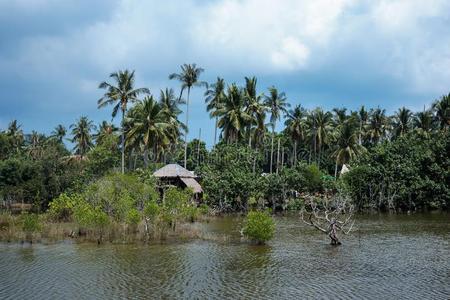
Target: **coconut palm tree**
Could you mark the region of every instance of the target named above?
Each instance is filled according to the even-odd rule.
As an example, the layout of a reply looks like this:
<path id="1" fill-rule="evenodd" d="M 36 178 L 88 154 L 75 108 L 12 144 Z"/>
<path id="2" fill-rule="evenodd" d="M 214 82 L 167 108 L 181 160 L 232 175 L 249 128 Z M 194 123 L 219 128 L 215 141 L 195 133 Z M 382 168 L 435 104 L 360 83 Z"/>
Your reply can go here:
<path id="1" fill-rule="evenodd" d="M 257 81 L 256 77 L 248 78 L 250 77 L 245 77 L 246 84 L 243 93 L 244 100 L 246 108 L 245 109 L 247 113 L 251 118 L 250 122 L 248 124 L 248 134 L 249 146 L 251 149 L 252 141 L 252 134 L 256 145 L 260 143 L 265 130 L 265 119 L 268 108 L 263 101 L 263 94 L 257 95 L 256 87 Z"/>
<path id="2" fill-rule="evenodd" d="M 184 166 L 186 169 L 187 161 L 187 136 L 188 132 L 189 112 L 189 104 L 190 92 L 193 87 L 202 86 L 207 86 L 207 82 L 199 81 L 200 74 L 204 71 L 204 69 L 197 67 L 196 64 L 182 64 L 180 73 L 174 73 L 169 75 L 169 79 L 175 79 L 181 82 L 181 87 L 179 99 L 181 99 L 183 93 L 186 88 L 187 90 L 186 115 L 186 119 L 185 126 L 186 124 L 185 141 Z"/>
<path id="3" fill-rule="evenodd" d="M 445 95 L 441 97 L 441 99 L 434 102 L 432 107 L 435 112 L 437 121 L 438 121 L 440 128 L 443 129 L 447 130 L 450 126 L 450 93 L 447 95 Z"/>
<path id="4" fill-rule="evenodd" d="M 60 143 L 62 143 L 63 140 L 66 135 L 67 132 L 65 127 L 62 125 L 60 124 L 56 126 L 52 132 L 50 137 L 57 140 Z"/>
<path id="5" fill-rule="evenodd" d="M 354 158 L 364 150 L 363 146 L 359 145 L 358 140 L 358 120 L 350 119 L 345 122 L 338 129 L 336 143 L 336 149 L 333 154 L 336 160 L 335 171 L 335 178 L 337 178 L 337 170 L 339 165 L 342 165 L 347 163 Z"/>
<path id="6" fill-rule="evenodd" d="M 332 115 L 329 111 L 325 112 L 321 108 L 317 108 L 314 112 L 314 116 L 316 128 L 316 141 L 318 148 L 318 165 L 320 168 L 321 152 L 324 145 L 326 145 L 329 141 L 331 133 Z"/>
<path id="7" fill-rule="evenodd" d="M 106 91 L 102 98 L 98 99 L 98 109 L 110 105 L 114 105 L 112 116 L 114 118 L 120 108 L 122 114 L 122 118 L 121 125 L 122 129 L 121 138 L 121 143 L 122 159 L 121 163 L 122 175 L 125 170 L 125 136 L 124 121 L 128 103 L 137 101 L 139 95 L 151 93 L 147 88 L 134 88 L 134 84 L 135 80 L 134 71 L 124 70 L 126 71 L 120 71 L 110 74 L 110 76 L 115 82 L 113 85 L 105 81 L 99 84 L 99 89 L 106 89 Z"/>
<path id="8" fill-rule="evenodd" d="M 5 133 L 12 138 L 12 142 L 16 152 L 19 152 L 22 147 L 24 140 L 24 135 L 20 125 L 18 124 L 17 120 L 14 120 L 9 123 L 8 128 Z"/>
<path id="9" fill-rule="evenodd" d="M 413 122 L 414 126 L 418 131 L 426 136 L 432 131 L 434 123 L 432 111 L 423 109 L 425 110 L 424 111 L 416 113 Z"/>
<path id="10" fill-rule="evenodd" d="M 369 122 L 367 125 L 367 133 L 369 137 L 372 144 L 376 144 L 385 137 L 388 125 L 388 119 L 385 114 L 385 110 L 383 109 L 378 108 L 374 110 L 371 110 Z"/>
<path id="11" fill-rule="evenodd" d="M 411 127 L 412 116 L 412 112 L 408 109 L 404 107 L 402 107 L 397 111 L 393 118 L 394 137 L 398 137 L 402 136 L 408 132 Z"/>
<path id="12" fill-rule="evenodd" d="M 35 160 L 40 158 L 44 152 L 44 148 L 45 136 L 33 130 L 31 134 L 32 135 L 27 135 L 27 139 L 29 144 L 27 148 L 28 148 L 28 154 L 29 154 L 31 158 Z"/>
<path id="13" fill-rule="evenodd" d="M 364 131 L 365 128 L 369 117 L 369 113 L 368 112 L 363 105 L 358 112 L 359 128 L 358 137 L 359 145 L 362 145 L 362 137 L 363 137 L 365 132 Z"/>
<path id="14" fill-rule="evenodd" d="M 287 99 L 284 92 L 280 93 L 279 94 L 278 90 L 273 86 L 269 88 L 269 95 L 265 97 L 265 105 L 270 109 L 271 115 L 270 121 L 272 128 L 271 150 L 270 163 L 270 173 L 272 173 L 273 161 L 274 142 L 274 138 L 276 123 L 280 118 L 282 113 L 286 113 L 288 106 Z"/>
<path id="15" fill-rule="evenodd" d="M 343 124 L 347 119 L 347 115 L 346 113 L 347 109 L 345 108 L 335 108 L 332 110 L 334 113 L 333 122 L 335 127 L 339 127 L 343 125 Z"/>
<path id="16" fill-rule="evenodd" d="M 106 121 L 102 121 L 97 128 L 97 133 L 93 135 L 93 139 L 94 138 L 97 145 L 102 145 L 107 138 L 115 134 L 118 130 L 118 128 L 113 124 Z"/>
<path id="17" fill-rule="evenodd" d="M 83 157 L 93 145 L 91 131 L 95 130 L 95 126 L 92 121 L 87 118 L 86 116 L 82 116 L 76 123 L 71 125 L 70 127 L 72 130 L 71 134 L 73 135 L 71 142 L 75 144 L 74 150 L 76 154 L 80 156 L 82 160 Z"/>
<path id="18" fill-rule="evenodd" d="M 224 140 L 228 143 L 238 142 L 243 136 L 244 129 L 247 125 L 250 122 L 251 118 L 245 110 L 245 103 L 242 91 L 238 88 L 236 84 L 232 84 L 232 85 L 228 87 L 227 91 L 223 100 L 223 105 L 212 115 L 219 117 L 218 126 L 222 131 L 222 136 Z"/>
<path id="19" fill-rule="evenodd" d="M 205 102 L 207 105 L 207 113 L 209 111 L 211 119 L 217 110 L 221 108 L 225 94 L 225 83 L 223 78 L 217 77 L 216 82 L 208 87 L 204 95 L 206 97 Z M 214 147 L 216 144 L 217 133 L 218 123 L 218 118 L 216 115 L 215 120 L 214 143 Z"/>
<path id="20" fill-rule="evenodd" d="M 297 105 L 291 110 L 287 114 L 287 119 L 285 123 L 286 130 L 291 137 L 294 142 L 293 155 L 293 160 L 294 166 L 297 162 L 297 147 L 298 143 L 304 140 L 306 133 L 306 119 L 307 111 L 301 105 Z"/>
<path id="21" fill-rule="evenodd" d="M 147 96 L 143 100 L 136 103 L 136 104 L 127 116 L 127 124 L 129 125 L 129 129 L 127 132 L 127 138 L 130 143 L 142 142 L 144 149 L 144 161 L 146 168 L 148 165 L 148 150 L 153 149 L 155 156 L 157 162 L 159 157 L 159 156 L 170 143 L 169 130 L 170 125 L 168 122 L 169 117 L 166 110 L 151 96 Z"/>

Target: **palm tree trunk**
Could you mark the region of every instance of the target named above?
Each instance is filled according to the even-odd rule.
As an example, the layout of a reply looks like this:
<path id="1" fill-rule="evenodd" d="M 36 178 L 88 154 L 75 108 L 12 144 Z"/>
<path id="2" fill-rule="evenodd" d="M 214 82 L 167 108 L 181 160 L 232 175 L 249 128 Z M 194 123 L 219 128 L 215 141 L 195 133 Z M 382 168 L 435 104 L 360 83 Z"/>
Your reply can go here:
<path id="1" fill-rule="evenodd" d="M 275 125 L 272 126 L 272 131 L 271 146 L 270 163 L 270 173 L 272 173 L 273 156 L 274 144 L 274 135 Z"/>
<path id="2" fill-rule="evenodd" d="M 297 140 L 295 140 L 294 145 L 294 165 L 296 165 L 297 161 Z"/>
<path id="3" fill-rule="evenodd" d="M 149 161 L 148 158 L 148 150 L 146 145 L 144 151 L 143 155 L 144 163 L 144 164 L 147 169 Z"/>
<path id="4" fill-rule="evenodd" d="M 215 147 L 216 143 L 217 133 L 218 121 L 218 117 L 216 117 L 215 122 L 215 126 L 214 139 L 214 143 L 213 148 Z"/>
<path id="5" fill-rule="evenodd" d="M 122 125 L 121 142 L 121 168 L 122 174 L 124 174 L 125 166 L 125 157 L 124 153 L 125 149 L 125 140 L 124 125 L 124 121 L 125 109 L 122 109 Z"/>
<path id="6" fill-rule="evenodd" d="M 188 93 L 186 105 L 186 125 L 185 142 L 184 160 L 184 168 L 188 167 L 187 166 L 187 141 L 188 129 L 189 113 L 189 103 L 190 91 L 190 87 L 188 87 Z"/>
<path id="7" fill-rule="evenodd" d="M 338 163 L 336 159 L 335 170 L 335 177 L 334 175 L 336 181 L 337 178 L 337 175 Z"/>
<path id="8" fill-rule="evenodd" d="M 280 138 L 278 138 L 277 154 L 276 172 L 277 175 L 279 170 L 280 154 Z"/>
<path id="9" fill-rule="evenodd" d="M 362 145 L 362 121 L 360 121 L 359 137 L 359 145 Z"/>

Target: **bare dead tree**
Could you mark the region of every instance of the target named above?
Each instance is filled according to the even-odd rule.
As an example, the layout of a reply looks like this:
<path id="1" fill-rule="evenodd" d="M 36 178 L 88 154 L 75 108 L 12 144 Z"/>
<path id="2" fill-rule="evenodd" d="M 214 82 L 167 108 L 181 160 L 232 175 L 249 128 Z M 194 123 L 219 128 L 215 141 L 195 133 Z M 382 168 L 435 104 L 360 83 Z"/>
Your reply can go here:
<path id="1" fill-rule="evenodd" d="M 341 232 L 346 235 L 352 231 L 354 223 L 354 207 L 348 197 L 339 195 L 331 197 L 325 196 L 322 198 L 318 198 L 310 196 L 305 198 L 305 205 L 301 212 L 301 218 L 304 223 L 315 228 L 328 235 L 331 240 L 331 245 L 341 245 L 341 242 L 338 237 L 338 232 Z"/>

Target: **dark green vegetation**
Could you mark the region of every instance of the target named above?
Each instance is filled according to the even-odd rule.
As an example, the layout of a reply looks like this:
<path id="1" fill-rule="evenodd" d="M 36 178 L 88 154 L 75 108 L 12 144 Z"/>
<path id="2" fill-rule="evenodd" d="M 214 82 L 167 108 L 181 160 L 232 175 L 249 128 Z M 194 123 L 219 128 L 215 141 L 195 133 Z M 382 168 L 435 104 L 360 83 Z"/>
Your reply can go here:
<path id="1" fill-rule="evenodd" d="M 194 65 L 183 65 L 181 72 L 172 74 L 170 78 L 180 80 L 181 88 L 179 94 L 171 89 L 165 89 L 152 95 L 148 89 L 134 87 L 134 72 L 122 71 L 111 74 L 112 83 L 102 82 L 99 88 L 107 90 L 98 103 L 99 108 L 112 104 L 112 117 L 121 112 L 120 130 L 106 121 L 97 126 L 84 115 L 67 129 L 59 124 L 49 137 L 34 131 L 30 134 L 24 133 L 16 120 L 0 133 L 0 198 L 8 208 L 15 203 L 31 204 L 34 212 L 45 212 L 53 199 L 52 213 L 58 200 L 78 203 L 69 212 L 67 206 L 59 211 L 58 218 L 76 220 L 80 214 L 88 220 L 78 219 L 78 223 L 99 228 L 112 219 L 129 225 L 140 224 L 146 220 L 164 220 L 165 224 L 175 227 L 180 214 L 184 214 L 184 219 L 195 218 L 195 211 L 181 213 L 179 207 L 189 206 L 184 198 L 172 191 L 176 199 L 186 204 L 174 204 L 175 209 L 169 207 L 154 196 L 156 183 L 150 175 L 153 170 L 167 163 L 178 163 L 199 174 L 204 192 L 204 202 L 215 211 L 245 211 L 270 207 L 274 211 L 299 209 L 302 205 L 302 194 L 325 195 L 339 191 L 350 194 L 357 208 L 387 210 L 444 209 L 450 207 L 450 161 L 449 157 L 450 95 L 443 96 L 428 109 L 415 113 L 403 107 L 389 117 L 381 107 L 367 110 L 363 107 L 358 111 L 349 111 L 345 108 L 307 110 L 299 105 L 291 108 L 285 94 L 271 86 L 265 93 L 258 90 L 256 78 L 246 78 L 242 87 L 234 83 L 228 85 L 219 77 L 215 83 L 209 85 L 199 80 L 203 70 Z M 185 143 L 188 126 L 188 108 L 191 89 L 206 86 L 205 97 L 206 109 L 215 121 L 217 132 L 212 150 L 206 149 L 204 142 L 197 139 Z M 186 123 L 179 121 L 183 105 L 186 105 Z M 343 176 L 339 174 L 344 163 L 351 170 Z M 71 150 L 67 149 L 64 139 L 69 139 L 75 147 Z M 283 119 L 285 128 L 277 132 Z M 78 209 L 85 209 L 87 213 L 77 214 Z M 118 172 L 128 174 L 119 177 Z"/>

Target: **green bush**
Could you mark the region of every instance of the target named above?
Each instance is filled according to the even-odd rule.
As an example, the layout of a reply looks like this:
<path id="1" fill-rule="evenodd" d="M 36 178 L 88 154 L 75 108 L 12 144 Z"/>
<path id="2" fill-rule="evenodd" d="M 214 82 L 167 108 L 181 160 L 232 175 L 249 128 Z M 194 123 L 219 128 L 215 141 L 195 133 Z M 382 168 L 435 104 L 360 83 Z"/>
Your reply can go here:
<path id="1" fill-rule="evenodd" d="M 85 200 L 80 196 L 82 195 L 76 194 L 70 195 L 63 193 L 52 201 L 49 205 L 49 209 L 48 212 L 51 219 L 57 221 L 67 221 L 71 220 L 74 208 L 81 202 Z"/>
<path id="2" fill-rule="evenodd" d="M 252 241 L 256 242 L 259 244 L 263 244 L 272 238 L 274 234 L 275 228 L 275 224 L 273 219 L 269 213 L 261 211 L 252 211 L 248 213 L 248 214 L 245 220 L 243 231 L 243 233 L 246 237 Z"/>

